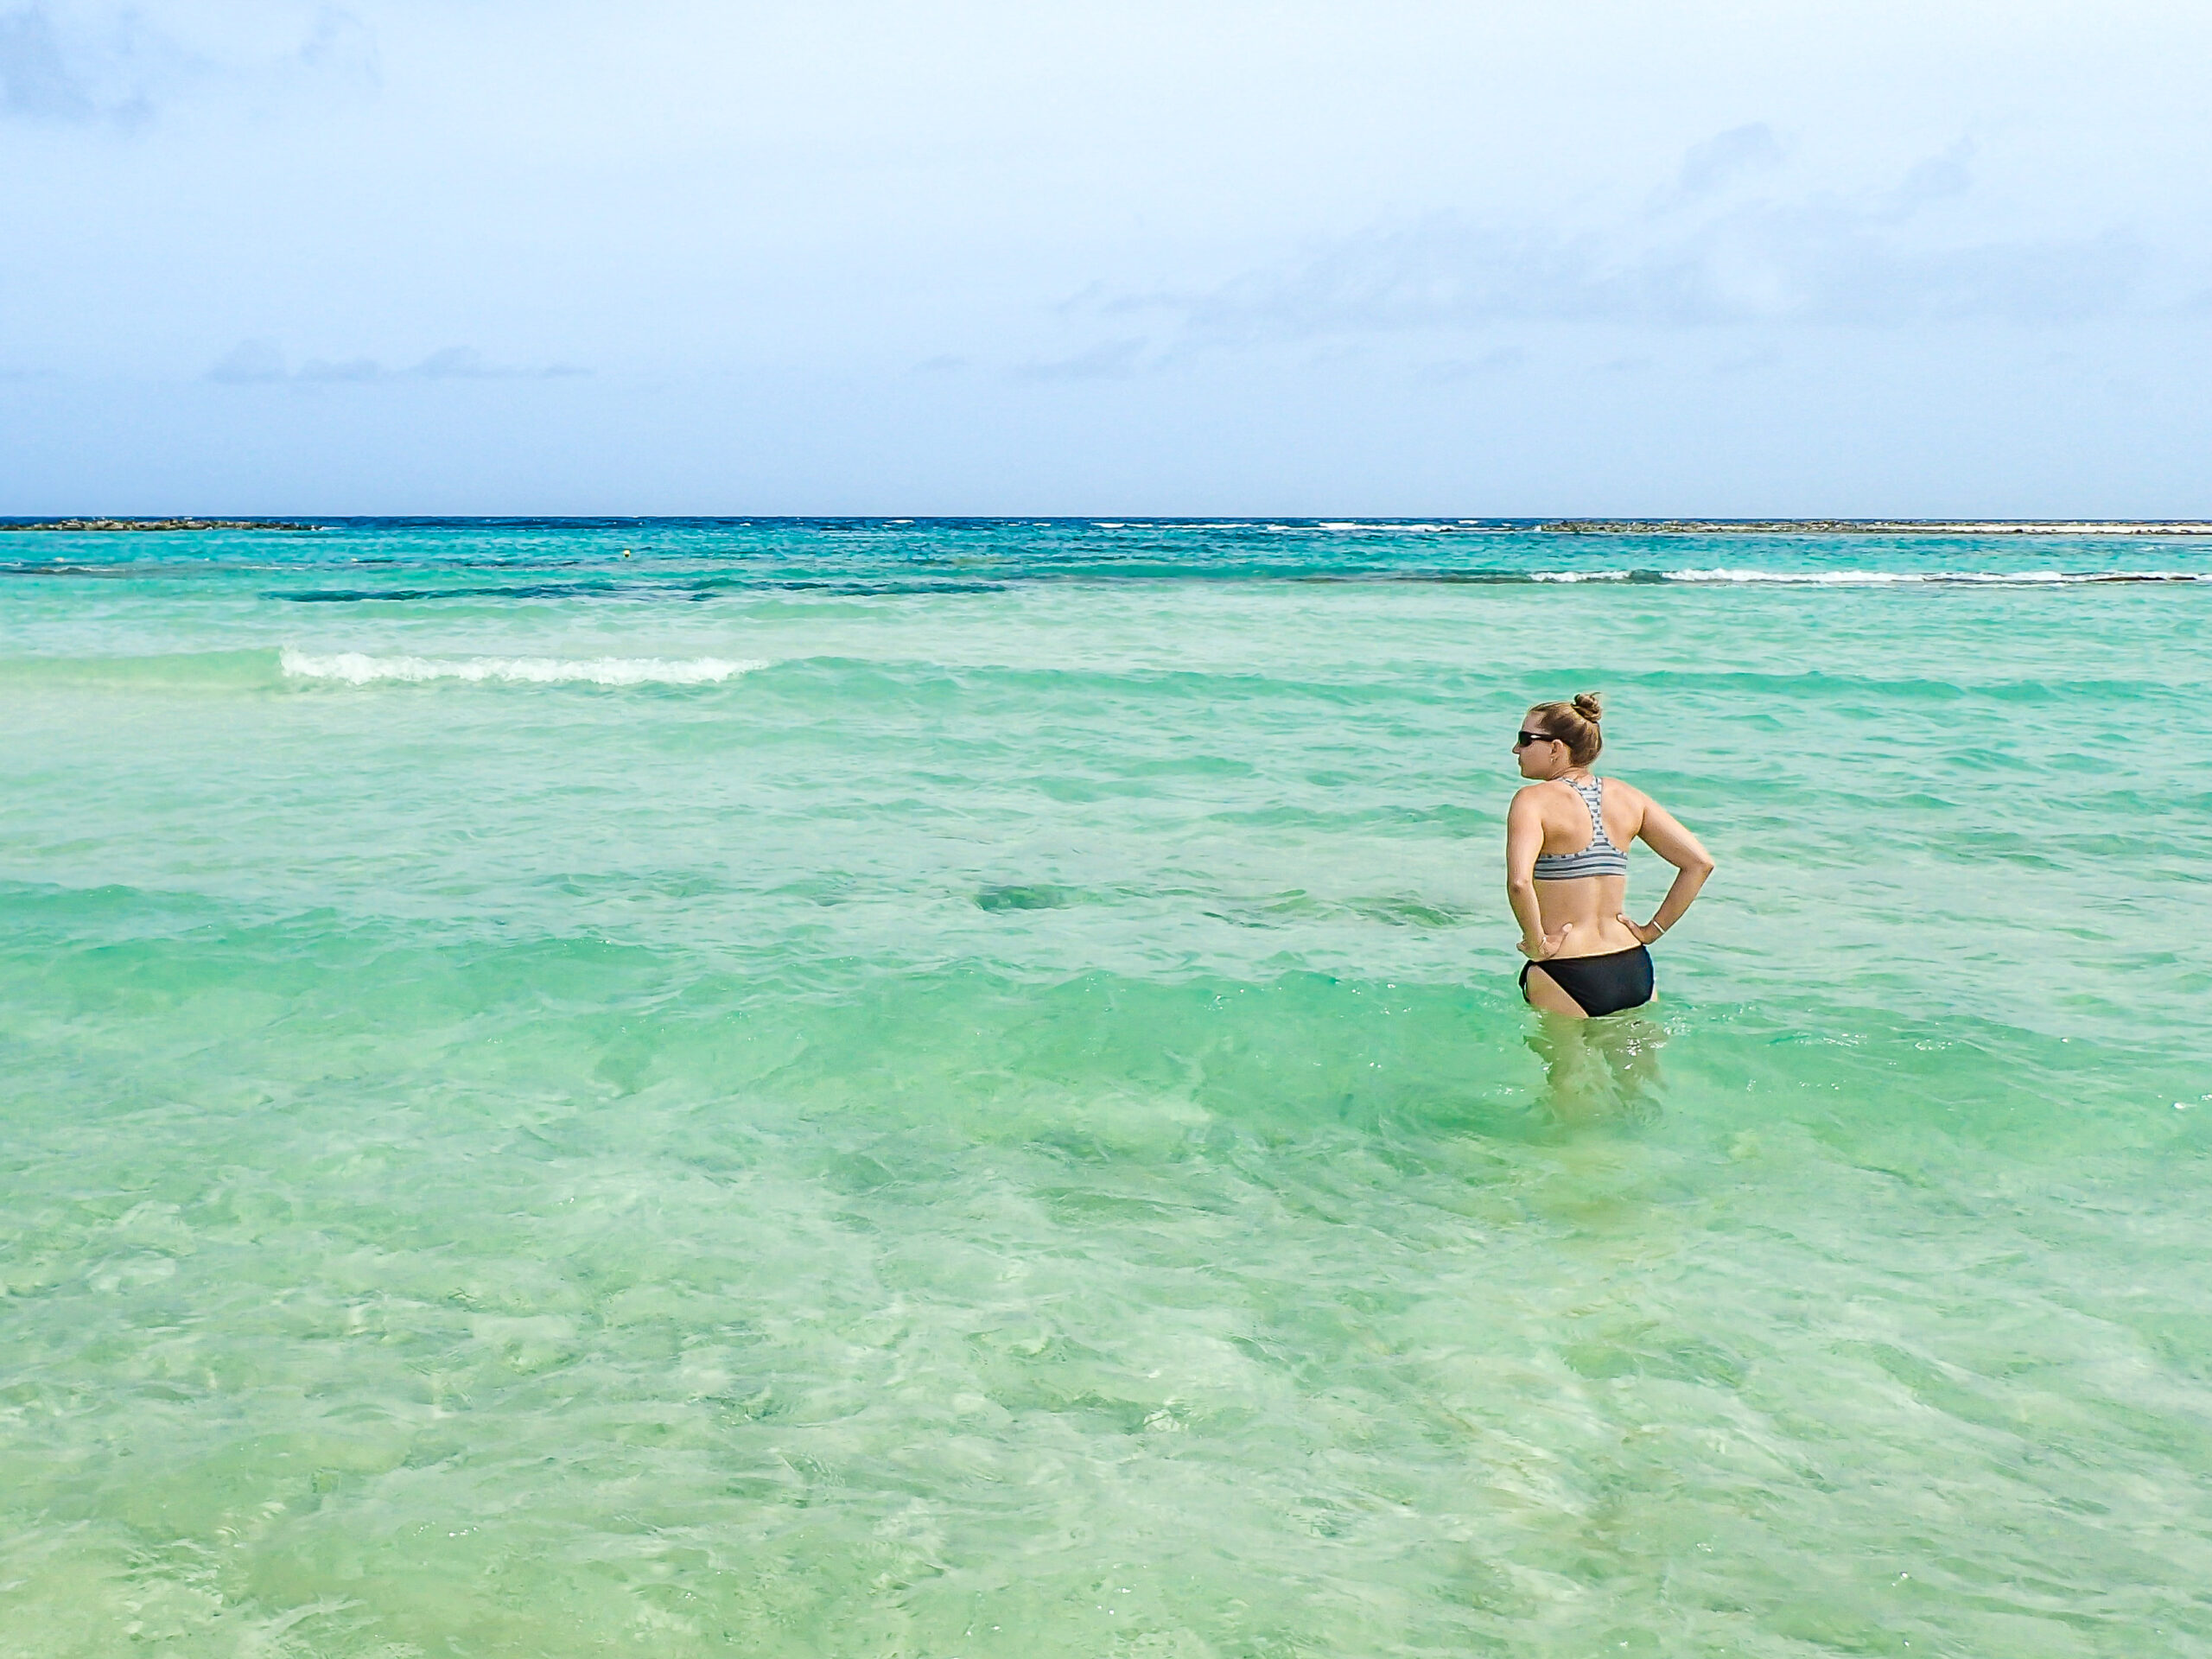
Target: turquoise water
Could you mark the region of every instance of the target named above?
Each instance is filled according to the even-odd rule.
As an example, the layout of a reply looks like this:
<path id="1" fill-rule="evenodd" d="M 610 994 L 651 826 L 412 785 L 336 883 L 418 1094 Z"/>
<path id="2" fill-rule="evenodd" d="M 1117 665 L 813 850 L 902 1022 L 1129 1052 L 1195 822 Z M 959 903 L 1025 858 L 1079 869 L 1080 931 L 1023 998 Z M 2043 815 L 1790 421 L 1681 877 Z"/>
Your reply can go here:
<path id="1" fill-rule="evenodd" d="M 1028 1656 L 2212 1654 L 2212 1313 L 2208 1311 L 2212 872 L 2212 552 L 2185 538 L 1569 537 L 1486 525 L 345 523 L 311 536 L 0 537 L 0 1654 Z M 1605 763 L 1672 804 L 1720 861 L 1708 895 L 1658 952 L 1662 1002 L 1543 1067 L 1500 888 L 1511 732 L 1530 699 L 1605 691 Z M 1656 905 L 1662 867 L 1639 852 L 1633 907 Z"/>

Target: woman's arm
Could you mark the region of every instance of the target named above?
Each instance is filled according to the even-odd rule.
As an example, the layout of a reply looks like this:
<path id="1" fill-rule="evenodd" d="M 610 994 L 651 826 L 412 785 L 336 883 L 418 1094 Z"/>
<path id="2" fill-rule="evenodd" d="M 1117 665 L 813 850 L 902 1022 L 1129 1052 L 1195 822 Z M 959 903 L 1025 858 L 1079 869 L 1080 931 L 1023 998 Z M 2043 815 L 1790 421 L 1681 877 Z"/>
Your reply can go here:
<path id="1" fill-rule="evenodd" d="M 1573 924 L 1565 923 L 1558 935 L 1546 936 L 1534 884 L 1534 863 L 1541 849 L 1544 834 L 1540 806 L 1530 788 L 1517 791 L 1509 808 L 1506 850 L 1507 885 L 1510 903 L 1522 931 L 1520 950 L 1532 959 L 1541 960 L 1555 955 L 1562 948 Z"/>
<path id="2" fill-rule="evenodd" d="M 1671 928 L 1687 912 L 1716 865 L 1695 837 L 1658 804 L 1646 797 L 1638 837 L 1678 871 L 1675 879 L 1649 924 L 1637 925 L 1624 912 L 1618 918 L 1643 944 L 1650 944 Z"/>

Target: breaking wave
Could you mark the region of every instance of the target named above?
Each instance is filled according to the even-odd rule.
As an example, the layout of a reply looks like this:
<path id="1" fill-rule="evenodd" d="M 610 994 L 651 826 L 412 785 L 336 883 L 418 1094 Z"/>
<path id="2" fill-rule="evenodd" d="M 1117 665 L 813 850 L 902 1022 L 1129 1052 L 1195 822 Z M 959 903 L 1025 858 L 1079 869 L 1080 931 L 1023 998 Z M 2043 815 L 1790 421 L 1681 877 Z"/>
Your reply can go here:
<path id="1" fill-rule="evenodd" d="M 588 683 L 613 686 L 651 684 L 693 685 L 720 683 L 768 665 L 763 661 L 718 658 L 490 657 L 442 658 L 408 655 L 375 656 L 355 652 L 315 656 L 287 646 L 280 655 L 281 671 L 289 677 L 365 684 L 373 683 L 453 681 L 533 683 Z"/>

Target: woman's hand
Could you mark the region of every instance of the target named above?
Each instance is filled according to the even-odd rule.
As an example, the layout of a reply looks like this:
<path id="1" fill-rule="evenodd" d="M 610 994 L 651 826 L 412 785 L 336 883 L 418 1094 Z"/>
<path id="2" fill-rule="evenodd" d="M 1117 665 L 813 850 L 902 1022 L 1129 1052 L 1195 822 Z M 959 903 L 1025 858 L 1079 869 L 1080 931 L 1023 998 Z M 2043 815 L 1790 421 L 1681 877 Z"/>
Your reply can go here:
<path id="1" fill-rule="evenodd" d="M 1534 961 L 1543 961 L 1557 956 L 1564 947 L 1575 924 L 1569 922 L 1564 924 L 1557 934 L 1541 934 L 1538 936 L 1541 948 L 1533 948 L 1525 937 L 1519 944 L 1522 952 Z"/>
<path id="2" fill-rule="evenodd" d="M 1648 945 L 1660 938 L 1665 930 L 1655 925 L 1638 925 L 1624 912 L 1617 912 L 1617 918 L 1643 945 Z"/>

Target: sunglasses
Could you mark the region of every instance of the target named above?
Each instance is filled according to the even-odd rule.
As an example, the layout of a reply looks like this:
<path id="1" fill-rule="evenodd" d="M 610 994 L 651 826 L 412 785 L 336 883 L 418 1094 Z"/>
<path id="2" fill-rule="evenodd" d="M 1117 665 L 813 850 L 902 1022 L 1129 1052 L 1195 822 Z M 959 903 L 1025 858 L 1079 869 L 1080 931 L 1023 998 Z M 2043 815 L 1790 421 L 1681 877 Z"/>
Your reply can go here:
<path id="1" fill-rule="evenodd" d="M 1522 729 L 1516 732 L 1516 741 L 1514 747 L 1517 750 L 1534 743 L 1561 741 L 1548 734 L 1534 732 Z"/>

